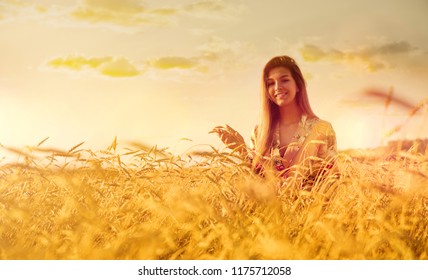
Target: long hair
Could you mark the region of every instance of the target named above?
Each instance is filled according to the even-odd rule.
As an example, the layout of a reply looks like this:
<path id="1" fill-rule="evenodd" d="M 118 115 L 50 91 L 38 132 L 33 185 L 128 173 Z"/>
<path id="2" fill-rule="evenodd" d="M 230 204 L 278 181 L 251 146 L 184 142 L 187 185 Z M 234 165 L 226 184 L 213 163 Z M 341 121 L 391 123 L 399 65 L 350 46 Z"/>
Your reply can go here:
<path id="1" fill-rule="evenodd" d="M 316 116 L 311 108 L 307 94 L 306 88 L 306 84 L 300 69 L 293 58 L 286 56 L 277 56 L 268 61 L 263 70 L 261 85 L 261 110 L 260 114 L 261 116 L 256 133 L 256 146 L 255 144 L 256 157 L 253 163 L 256 164 L 262 162 L 262 157 L 267 155 L 272 145 L 274 133 L 279 121 L 280 113 L 279 106 L 274 103 L 269 95 L 267 87 L 267 81 L 269 73 L 272 69 L 279 67 L 283 67 L 288 69 L 296 83 L 298 89 L 295 97 L 300 110 L 302 114 L 306 115 L 310 118 Z"/>

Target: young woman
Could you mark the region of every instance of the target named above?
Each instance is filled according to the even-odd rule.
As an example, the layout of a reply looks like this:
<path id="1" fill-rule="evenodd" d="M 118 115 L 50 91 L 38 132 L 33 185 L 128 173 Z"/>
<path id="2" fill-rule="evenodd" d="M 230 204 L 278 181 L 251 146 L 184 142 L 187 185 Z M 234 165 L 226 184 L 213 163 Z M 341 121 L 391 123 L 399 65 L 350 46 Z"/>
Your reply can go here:
<path id="1" fill-rule="evenodd" d="M 334 130 L 329 122 L 319 119 L 312 110 L 309 102 L 304 78 L 295 60 L 287 56 L 279 56 L 273 58 L 265 65 L 262 76 L 261 103 L 261 118 L 259 124 L 255 127 L 252 139 L 252 146 L 249 150 L 237 144 L 244 141 L 241 136 L 229 127 L 216 127 L 213 131 L 218 133 L 222 141 L 226 143 L 228 147 L 233 148 L 246 155 L 251 159 L 254 168 L 257 172 L 261 172 L 270 166 L 279 171 L 281 176 L 287 177 L 296 169 L 305 174 L 319 172 L 321 168 L 332 168 L 332 160 L 336 152 L 336 139 Z"/>
<path id="2" fill-rule="evenodd" d="M 330 161 L 336 153 L 336 140 L 335 133 L 330 123 L 320 119 L 315 115 L 309 103 L 305 81 L 300 69 L 293 58 L 286 56 L 279 56 L 271 59 L 264 67 L 262 78 L 261 103 L 261 119 L 259 125 L 255 129 L 252 139 L 254 152 L 253 166 L 259 167 L 267 162 L 272 162 L 276 169 L 287 175 L 292 167 L 298 166 L 308 168 L 311 173 L 320 167 L 321 161 Z"/>

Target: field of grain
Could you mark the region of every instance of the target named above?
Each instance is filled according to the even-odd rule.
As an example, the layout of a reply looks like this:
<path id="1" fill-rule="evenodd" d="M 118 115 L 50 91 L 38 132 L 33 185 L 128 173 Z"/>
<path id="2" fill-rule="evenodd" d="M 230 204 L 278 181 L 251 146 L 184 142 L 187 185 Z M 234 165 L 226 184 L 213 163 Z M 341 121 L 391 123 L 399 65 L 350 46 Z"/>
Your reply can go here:
<path id="1" fill-rule="evenodd" d="M 191 152 L 176 157 L 166 151 L 134 143 L 125 148 L 115 142 L 107 150 L 95 152 L 78 145 L 67 151 L 44 148 L 45 143 L 21 151 L 2 147 L 19 156 L 17 162 L 1 163 L 0 172 L 0 259 L 286 259 L 428 259 L 428 154 L 402 151 L 388 157 L 366 151 L 346 151 L 340 153 L 336 160 L 339 172 L 328 172 L 316 178 L 290 178 L 282 180 L 268 174 L 264 177 L 253 174 L 247 164 L 241 162 L 237 156 L 227 150 L 219 151 L 213 148 L 206 152 Z"/>

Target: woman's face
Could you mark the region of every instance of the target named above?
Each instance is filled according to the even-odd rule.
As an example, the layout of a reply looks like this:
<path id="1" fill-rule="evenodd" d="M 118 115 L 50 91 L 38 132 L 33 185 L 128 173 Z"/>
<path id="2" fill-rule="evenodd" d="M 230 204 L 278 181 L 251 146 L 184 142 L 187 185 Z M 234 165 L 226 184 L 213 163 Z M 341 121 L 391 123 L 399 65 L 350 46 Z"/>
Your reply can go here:
<path id="1" fill-rule="evenodd" d="M 267 81 L 266 85 L 267 87 L 267 91 L 272 101 L 279 106 L 286 106 L 291 104 L 295 102 L 295 98 L 298 88 L 294 79 L 291 74 L 290 69 L 283 67 L 277 67 L 270 70 L 267 77 Z"/>

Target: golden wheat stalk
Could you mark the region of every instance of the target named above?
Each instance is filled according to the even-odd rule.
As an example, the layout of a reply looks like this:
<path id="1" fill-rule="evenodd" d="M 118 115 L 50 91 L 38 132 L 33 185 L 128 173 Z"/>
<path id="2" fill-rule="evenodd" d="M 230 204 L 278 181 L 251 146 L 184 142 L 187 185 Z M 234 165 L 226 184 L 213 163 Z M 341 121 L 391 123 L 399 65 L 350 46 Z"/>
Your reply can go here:
<path id="1" fill-rule="evenodd" d="M 244 156 L 246 156 L 246 155 L 248 151 L 248 147 L 246 144 L 244 139 L 240 133 L 228 125 L 227 124 L 223 126 L 217 126 L 212 129 L 209 133 L 216 133 L 219 137 L 222 142 L 226 145 L 226 147 L 234 151 L 236 151 L 240 154 Z"/>
<path id="2" fill-rule="evenodd" d="M 371 97 L 380 101 L 384 102 L 385 106 L 386 107 L 387 107 L 391 104 L 393 104 L 401 107 L 405 109 L 411 109 L 415 107 L 415 106 L 412 102 L 408 100 L 403 97 L 400 97 L 396 95 L 393 95 L 393 91 L 392 86 L 388 92 L 387 92 L 377 89 L 370 88 L 363 91 L 363 95 L 368 96 L 366 97 Z"/>

